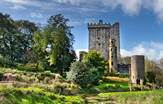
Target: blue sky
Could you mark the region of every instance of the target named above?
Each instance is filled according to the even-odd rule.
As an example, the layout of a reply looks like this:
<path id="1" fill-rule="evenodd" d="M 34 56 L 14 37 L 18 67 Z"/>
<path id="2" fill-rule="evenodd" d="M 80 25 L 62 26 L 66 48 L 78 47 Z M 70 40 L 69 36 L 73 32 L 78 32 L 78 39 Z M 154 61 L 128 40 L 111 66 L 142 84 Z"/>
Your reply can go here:
<path id="1" fill-rule="evenodd" d="M 70 25 L 74 26 L 72 32 L 75 37 L 74 47 L 76 51 L 83 50 L 87 50 L 88 46 L 88 37 L 87 22 L 98 22 L 100 18 L 105 22 L 115 23 L 113 22 L 118 21 L 120 22 L 121 51 L 122 56 L 128 56 L 136 54 L 143 54 L 152 59 L 159 59 L 163 57 L 163 0 L 0 0 L 0 12 L 7 13 L 11 15 L 15 19 L 27 19 L 33 21 L 37 23 L 46 24 L 46 21 L 49 16 L 54 15 L 60 13 L 64 14 L 64 16 L 70 19 Z"/>

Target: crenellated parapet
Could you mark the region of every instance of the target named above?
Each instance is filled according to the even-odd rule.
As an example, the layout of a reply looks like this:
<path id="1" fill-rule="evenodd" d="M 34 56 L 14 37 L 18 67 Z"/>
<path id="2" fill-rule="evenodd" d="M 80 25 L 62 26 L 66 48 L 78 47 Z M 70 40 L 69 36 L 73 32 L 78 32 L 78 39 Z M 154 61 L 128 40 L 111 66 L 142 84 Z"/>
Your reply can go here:
<path id="1" fill-rule="evenodd" d="M 119 28 L 119 22 L 114 22 L 113 24 L 107 23 L 103 23 L 102 19 L 101 21 L 100 19 L 98 23 L 96 23 L 92 22 L 88 23 L 88 28 L 108 28 L 115 27 Z"/>

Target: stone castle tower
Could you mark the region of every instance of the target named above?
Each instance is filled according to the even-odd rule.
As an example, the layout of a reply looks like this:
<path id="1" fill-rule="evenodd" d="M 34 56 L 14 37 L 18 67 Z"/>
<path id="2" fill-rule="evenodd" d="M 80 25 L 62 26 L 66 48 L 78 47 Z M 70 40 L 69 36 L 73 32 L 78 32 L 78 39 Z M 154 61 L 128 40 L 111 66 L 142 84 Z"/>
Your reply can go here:
<path id="1" fill-rule="evenodd" d="M 142 55 L 135 55 L 131 57 L 131 63 L 130 78 L 130 83 L 133 84 L 143 84 L 144 80 L 144 74 L 145 72 L 144 63 L 145 65 L 144 60 L 144 56 Z"/>
<path id="2" fill-rule="evenodd" d="M 110 68 L 110 67 L 115 66 L 115 64 L 117 65 L 117 62 L 116 62 L 120 57 L 120 38 L 119 27 L 119 23 L 117 22 L 113 24 L 107 23 L 103 23 L 102 19 L 101 21 L 100 19 L 99 23 L 88 23 L 89 37 L 89 50 L 95 50 L 101 53 L 102 57 L 107 61 L 111 62 L 110 66 L 109 64 L 109 70 Z M 117 50 L 115 51 L 117 52 L 111 52 L 112 49 L 109 47 L 111 47 L 114 46 L 114 50 L 113 51 Z M 114 58 L 109 58 L 112 57 L 113 57 Z M 111 60 L 114 59 L 116 60 Z M 114 40 L 114 42 L 112 41 Z M 114 63 L 115 61 L 116 63 Z M 113 45 L 112 43 L 113 42 Z M 111 55 L 112 53 L 112 56 Z"/>

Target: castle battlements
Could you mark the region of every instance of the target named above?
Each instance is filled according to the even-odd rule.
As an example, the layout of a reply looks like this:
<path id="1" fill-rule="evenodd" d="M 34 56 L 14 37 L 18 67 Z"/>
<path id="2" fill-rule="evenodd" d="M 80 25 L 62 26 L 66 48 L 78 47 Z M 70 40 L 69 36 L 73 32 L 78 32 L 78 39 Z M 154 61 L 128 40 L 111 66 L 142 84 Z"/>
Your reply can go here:
<path id="1" fill-rule="evenodd" d="M 88 28 L 108 28 L 116 26 L 119 26 L 119 22 L 114 22 L 113 24 L 107 23 L 103 23 L 102 19 L 101 21 L 100 19 L 98 23 L 96 23 L 92 22 L 88 23 Z"/>

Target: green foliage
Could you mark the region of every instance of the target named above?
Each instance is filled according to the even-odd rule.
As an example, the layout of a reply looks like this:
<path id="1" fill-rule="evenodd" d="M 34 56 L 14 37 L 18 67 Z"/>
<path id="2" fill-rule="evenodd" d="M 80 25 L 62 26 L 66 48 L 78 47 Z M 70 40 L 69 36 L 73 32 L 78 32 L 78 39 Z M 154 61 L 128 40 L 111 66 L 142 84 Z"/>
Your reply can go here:
<path id="1" fill-rule="evenodd" d="M 146 81 L 150 83 L 155 83 L 156 81 L 156 73 L 154 72 L 146 72 L 145 77 Z"/>
<path id="2" fill-rule="evenodd" d="M 84 58 L 82 62 L 75 62 L 71 64 L 70 70 L 67 74 L 67 79 L 74 82 L 78 84 L 82 87 L 87 87 L 98 84 L 99 81 L 102 77 L 104 73 L 105 67 L 105 65 L 104 61 L 97 52 L 93 51 L 91 51 L 85 56 L 84 57 Z"/>
<path id="3" fill-rule="evenodd" d="M 113 92 L 122 91 L 129 91 L 129 87 L 127 82 L 120 82 L 114 81 L 110 81 L 108 82 L 104 82 L 97 86 L 96 85 L 96 90 L 97 88 L 100 92 L 107 91 Z"/>
<path id="4" fill-rule="evenodd" d="M 157 68 L 158 70 L 158 67 L 156 63 L 156 62 L 153 61 L 146 58 L 145 61 L 145 72 L 149 72 L 156 71 Z"/>
<path id="5" fill-rule="evenodd" d="M 78 84 L 82 87 L 88 87 L 93 85 L 98 84 L 99 79 L 101 79 L 102 75 L 101 77 L 101 73 L 98 68 L 92 67 L 92 68 L 87 66 L 87 64 L 80 62 L 76 62 L 72 63 L 72 64 L 70 68 L 71 69 L 67 74 L 67 79 L 70 81 L 72 81 Z"/>
<path id="6" fill-rule="evenodd" d="M 58 74 L 55 74 L 49 71 L 41 72 L 30 72 L 17 70 L 13 69 L 5 68 L 0 68 L 0 81 L 10 82 L 11 83 L 12 81 L 12 84 L 8 86 L 12 87 L 12 86 L 16 88 L 25 87 L 38 87 L 51 92 L 66 95 L 72 95 L 78 93 L 80 89 L 79 88 L 76 84 L 72 83 L 69 83 L 64 80 L 64 78 Z M 3 83 L 6 84 L 8 83 Z"/>
<path id="7" fill-rule="evenodd" d="M 3 97 L 2 101 L 1 99 L 1 104 L 82 104 L 83 102 L 83 100 L 78 96 L 64 96 L 59 95 L 49 92 L 43 90 L 43 89 L 35 87 L 29 87 L 27 88 L 2 88 L 0 89 L 0 93 L 1 97 Z"/>
<path id="8" fill-rule="evenodd" d="M 111 76 L 122 78 L 128 78 L 130 76 L 128 74 L 122 73 L 109 73 L 106 75 Z"/>
<path id="9" fill-rule="evenodd" d="M 146 78 L 147 83 L 148 82 L 157 84 L 157 86 L 163 86 L 163 79 L 162 81 L 163 77 L 163 75 L 162 64 L 161 66 L 162 62 L 161 63 L 162 59 L 160 60 L 160 64 L 158 64 L 155 62 L 148 59 L 145 60 L 145 64 Z"/>
<path id="10" fill-rule="evenodd" d="M 35 33 L 33 39 L 34 42 L 33 47 L 34 51 L 36 52 L 39 58 L 39 63 L 41 63 L 42 67 L 47 68 L 52 67 L 53 71 L 56 72 L 61 73 L 59 74 L 64 75 L 65 71 L 68 71 L 70 64 L 75 58 L 75 53 L 72 47 L 73 40 L 73 36 L 70 31 L 71 27 L 67 25 L 68 19 L 64 18 L 64 16 L 60 15 L 51 16 L 48 21 L 48 25 L 46 26 L 41 30 Z"/>
<path id="11" fill-rule="evenodd" d="M 83 62 L 94 67 L 103 67 L 101 68 L 105 69 L 105 62 L 103 58 L 101 57 L 100 53 L 97 52 L 93 50 L 89 51 L 86 55 L 85 53 L 83 60 L 81 61 Z"/>
<path id="12" fill-rule="evenodd" d="M 88 73 L 86 72 L 88 72 L 88 68 L 84 63 L 80 62 L 75 62 L 71 64 L 70 69 L 70 70 L 67 74 L 67 79 L 68 81 L 72 81 L 80 85 L 84 85 L 83 86 L 87 85 L 88 82 L 86 80 L 88 79 L 86 78 Z"/>
<path id="13" fill-rule="evenodd" d="M 12 62 L 11 60 L 6 57 L 0 56 L 0 66 L 3 67 L 12 67 L 16 66 L 16 63 Z"/>
<path id="14" fill-rule="evenodd" d="M 0 24 L 1 22 L 0 29 L 0 55 L 1 55 L 6 58 L 6 57 L 10 59 L 13 63 L 14 61 L 19 62 L 24 62 L 26 61 L 24 57 L 26 51 L 30 49 L 32 41 L 32 36 L 33 32 L 37 30 L 37 28 L 34 23 L 27 21 L 22 20 L 20 21 L 14 21 L 9 15 L 0 13 Z"/>
<path id="15" fill-rule="evenodd" d="M 40 68 L 35 68 L 38 66 L 36 64 L 32 64 L 31 62 L 31 64 L 29 63 L 27 64 L 17 64 L 16 68 L 19 70 L 23 71 L 32 72 L 43 72 L 44 70 Z"/>

